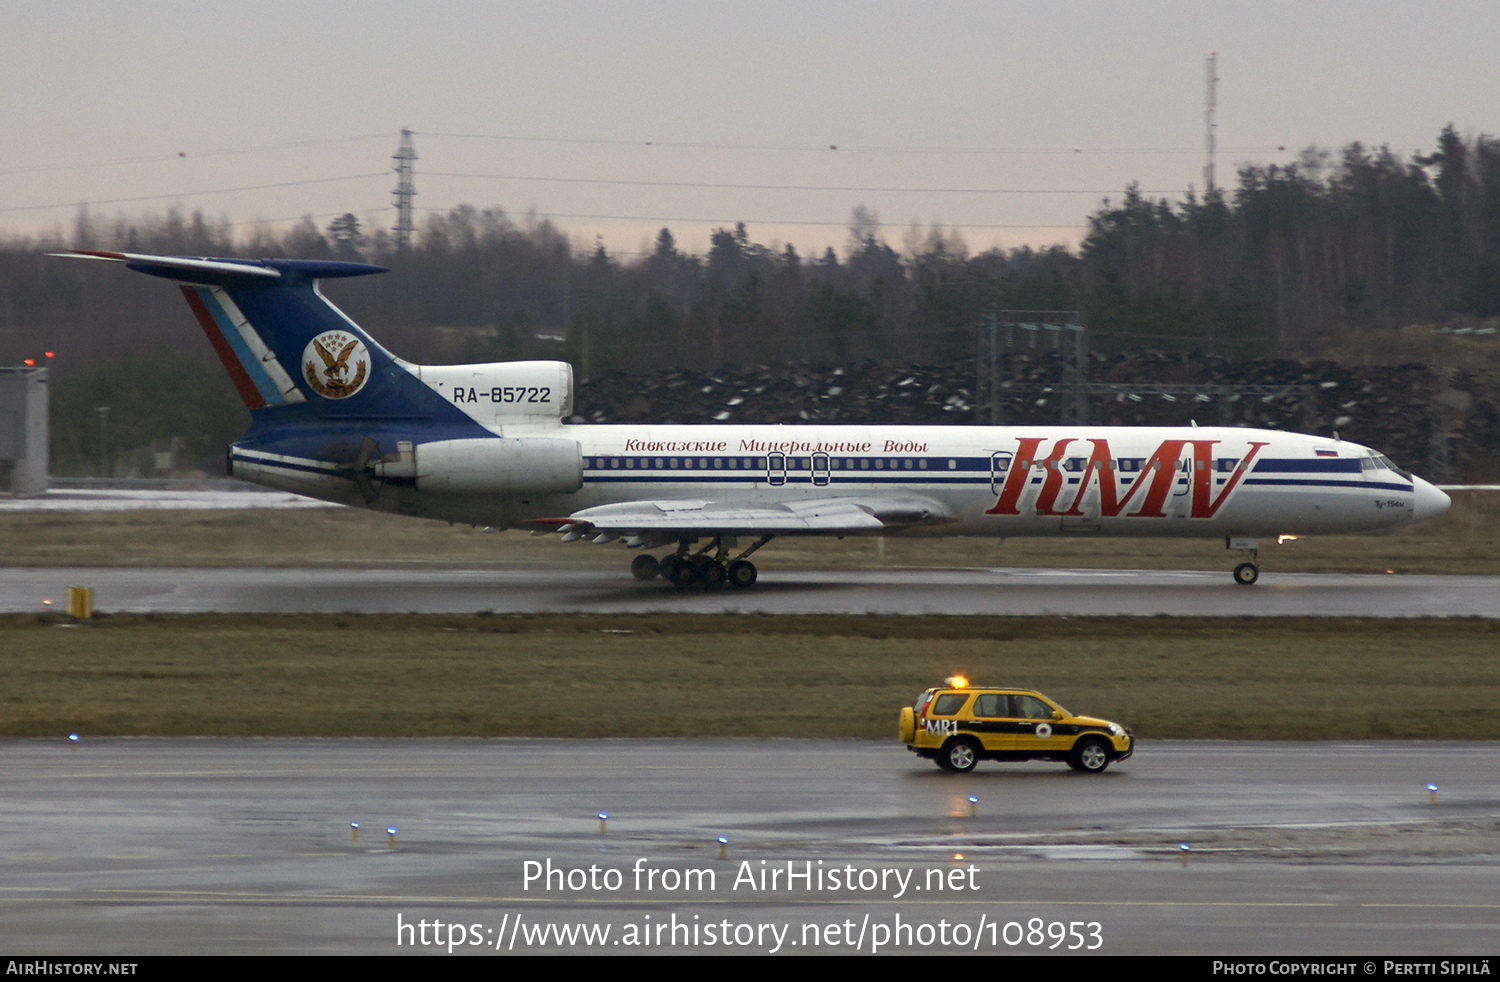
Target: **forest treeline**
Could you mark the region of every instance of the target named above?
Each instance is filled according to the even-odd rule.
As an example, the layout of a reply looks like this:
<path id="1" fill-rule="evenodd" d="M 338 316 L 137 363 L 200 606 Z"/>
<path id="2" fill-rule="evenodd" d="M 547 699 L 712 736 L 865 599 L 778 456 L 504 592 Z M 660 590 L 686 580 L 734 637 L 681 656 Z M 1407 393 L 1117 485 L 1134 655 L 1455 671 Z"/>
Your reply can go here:
<path id="1" fill-rule="evenodd" d="M 349 259 L 389 266 L 389 275 L 324 284 L 330 298 L 399 355 L 429 363 L 554 356 L 572 361 L 582 373 L 805 361 L 941 362 L 973 354 L 972 325 L 989 309 L 1082 310 L 1094 351 L 1199 350 L 1234 358 L 1290 354 L 1330 335 L 1500 315 L 1500 139 L 1463 137 L 1449 125 L 1431 152 L 1407 159 L 1352 143 L 1337 154 L 1310 148 L 1293 164 L 1243 167 L 1235 188 L 1174 202 L 1146 199 L 1133 186 L 1095 210 L 1080 248 L 971 253 L 959 233 L 938 227 L 906 230 L 894 245 L 872 211 L 855 207 L 845 250 L 805 256 L 792 244 L 761 244 L 744 225 L 716 230 L 706 255 L 686 254 L 665 227 L 644 255 L 615 255 L 600 245 L 582 249 L 547 220 L 466 206 L 427 217 L 412 248 L 398 252 L 384 229 L 367 230 L 350 214 L 320 227 L 308 218 L 285 233 L 212 221 L 202 214 L 104 218 L 82 207 L 65 236 L 0 242 L 0 363 L 12 364 L 50 349 L 61 403 L 96 405 L 120 373 L 165 369 L 195 376 L 156 384 L 205 392 L 223 380 L 197 368 L 212 355 L 176 292 L 147 277 L 44 258 L 44 252 L 66 246 L 168 254 Z"/>

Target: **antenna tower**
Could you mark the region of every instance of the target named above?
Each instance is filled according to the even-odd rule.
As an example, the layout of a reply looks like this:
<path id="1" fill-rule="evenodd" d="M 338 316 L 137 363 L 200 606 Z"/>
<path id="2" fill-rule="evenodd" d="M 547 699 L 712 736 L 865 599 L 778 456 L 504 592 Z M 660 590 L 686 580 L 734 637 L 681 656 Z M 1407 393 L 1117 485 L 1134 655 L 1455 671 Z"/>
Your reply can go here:
<path id="1" fill-rule="evenodd" d="M 1204 169 L 1204 180 L 1206 192 L 1211 194 L 1215 191 L 1216 117 L 1216 93 L 1218 78 L 1216 70 L 1217 64 L 1217 52 L 1211 52 L 1207 59 L 1206 73 L 1205 123 L 1206 127 L 1206 163 Z"/>
<path id="2" fill-rule="evenodd" d="M 397 222 L 393 229 L 398 252 L 406 252 L 410 247 L 415 228 L 413 220 L 413 200 L 417 194 L 414 185 L 414 162 L 418 159 L 412 140 L 412 131 L 402 127 L 400 144 L 392 159 L 395 163 L 393 169 L 398 175 L 398 184 L 392 195 L 392 200 L 398 211 Z"/>

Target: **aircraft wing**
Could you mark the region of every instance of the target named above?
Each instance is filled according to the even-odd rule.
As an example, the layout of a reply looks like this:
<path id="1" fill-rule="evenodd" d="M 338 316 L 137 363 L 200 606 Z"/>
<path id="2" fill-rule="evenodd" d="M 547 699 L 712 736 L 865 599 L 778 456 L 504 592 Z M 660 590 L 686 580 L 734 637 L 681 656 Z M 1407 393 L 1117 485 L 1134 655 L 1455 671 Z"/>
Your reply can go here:
<path id="1" fill-rule="evenodd" d="M 920 498 L 833 498 L 785 502 L 721 502 L 697 499 L 628 502 L 583 509 L 563 519 L 547 519 L 530 525 L 564 532 L 567 539 L 597 536 L 669 540 L 681 537 L 732 535 L 841 534 L 867 533 L 919 523 L 945 523 L 953 520 L 937 502 Z"/>

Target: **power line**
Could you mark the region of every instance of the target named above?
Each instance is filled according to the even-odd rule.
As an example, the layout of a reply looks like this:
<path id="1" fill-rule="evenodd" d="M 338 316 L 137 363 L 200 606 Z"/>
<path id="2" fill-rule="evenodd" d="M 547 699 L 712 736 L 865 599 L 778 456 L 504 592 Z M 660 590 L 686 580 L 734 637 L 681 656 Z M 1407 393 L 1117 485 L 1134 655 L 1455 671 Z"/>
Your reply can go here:
<path id="1" fill-rule="evenodd" d="M 743 222 L 747 225 L 782 225 L 828 227 L 848 227 L 848 220 L 833 221 L 729 218 L 709 218 L 654 216 L 606 215 L 548 212 L 538 213 L 536 217 L 544 219 L 564 218 L 594 220 L 658 222 L 669 222 L 693 224 L 711 224 L 730 226 Z M 1071 229 L 1086 228 L 1087 224 L 993 224 L 945 223 L 942 227 L 953 229 Z M 419 211 L 445 213 L 452 209 L 434 208 L 420 208 Z M 885 224 L 887 228 L 905 227 Z"/>
<path id="2" fill-rule="evenodd" d="M 0 174 L 19 173 L 34 171 L 54 171 L 158 162 L 179 159 L 193 160 L 346 143 L 388 138 L 389 133 L 379 133 L 257 146 L 205 151 L 185 151 L 146 156 L 56 164 L 31 164 L 0 168 Z"/>
<path id="3" fill-rule="evenodd" d="M 429 137 L 539 143 L 614 146 L 657 147 L 681 149 L 752 150 L 820 153 L 838 152 L 849 153 L 925 153 L 1019 155 L 1182 155 L 1199 153 L 1195 148 L 1178 148 L 987 147 L 948 147 L 938 146 L 766 144 L 571 137 L 551 137 L 505 134 L 449 133 L 420 131 L 417 135 Z M 1285 146 L 1227 148 L 1228 152 L 1243 153 L 1262 153 L 1285 152 Z"/>
<path id="4" fill-rule="evenodd" d="M 87 206 L 119 204 L 197 196 L 233 193 L 357 180 L 387 176 L 385 171 L 375 173 L 292 181 L 258 185 L 195 191 L 187 191 L 99 200 L 41 205 L 17 206 L 0 208 L 0 213 L 7 213 Z"/>
<path id="5" fill-rule="evenodd" d="M 434 172 L 424 172 L 424 177 L 433 177 L 534 182 L 713 189 L 880 193 L 1031 194 L 1109 194 L 1124 193 L 1122 188 L 1105 189 L 958 188 L 794 185 L 728 183 L 551 177 L 544 176 Z M 1139 194 L 1163 194 L 1180 193 L 1181 189 L 1138 189 Z"/>

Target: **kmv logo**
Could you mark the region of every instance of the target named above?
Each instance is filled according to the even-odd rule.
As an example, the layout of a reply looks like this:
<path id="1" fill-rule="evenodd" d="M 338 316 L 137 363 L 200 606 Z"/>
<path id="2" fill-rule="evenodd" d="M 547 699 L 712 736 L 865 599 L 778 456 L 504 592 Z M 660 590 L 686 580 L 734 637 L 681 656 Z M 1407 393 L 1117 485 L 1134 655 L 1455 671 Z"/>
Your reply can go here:
<path id="1" fill-rule="evenodd" d="M 1083 507 L 1086 493 L 1097 487 L 1099 518 L 1119 517 L 1139 496 L 1139 507 L 1124 517 L 1166 518 L 1163 508 L 1180 476 L 1186 473 L 1190 480 L 1190 518 L 1212 518 L 1229 498 L 1266 442 L 1249 441 L 1249 451 L 1235 464 L 1221 489 L 1214 495 L 1212 449 L 1219 440 L 1170 439 L 1162 441 L 1149 458 L 1134 460 L 1137 468 L 1123 481 L 1107 439 L 1058 439 L 1048 453 L 1041 455 L 1044 438 L 1022 437 L 995 504 L 986 515 L 1020 515 L 1022 494 L 1031 487 L 1034 473 L 1041 470 L 1042 478 L 1028 513 L 1045 516 L 1080 517 L 1090 516 Z M 1088 443 L 1092 448 L 1080 468 L 1063 469 L 1070 445 Z M 1076 493 L 1065 482 L 1071 473 L 1079 474 Z M 1072 495 L 1064 507 L 1059 507 L 1066 487 Z M 1187 460 L 1186 468 L 1179 470 L 1179 460 Z"/>

